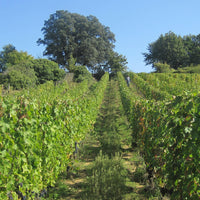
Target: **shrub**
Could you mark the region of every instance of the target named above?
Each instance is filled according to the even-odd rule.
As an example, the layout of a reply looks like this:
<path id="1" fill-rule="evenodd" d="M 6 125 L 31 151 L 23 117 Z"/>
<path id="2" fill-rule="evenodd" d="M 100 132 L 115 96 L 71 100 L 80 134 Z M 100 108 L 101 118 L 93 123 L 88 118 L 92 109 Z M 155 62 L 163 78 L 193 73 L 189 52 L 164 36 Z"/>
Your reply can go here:
<path id="1" fill-rule="evenodd" d="M 92 79 L 92 75 L 91 74 L 87 69 L 85 66 L 76 66 L 75 70 L 74 71 L 74 81 L 77 82 L 81 82 L 85 80 L 86 79 L 90 80 Z"/>
<path id="2" fill-rule="evenodd" d="M 65 75 L 66 74 L 64 70 L 59 68 L 59 65 L 56 63 L 47 59 L 36 59 L 27 63 L 27 67 L 32 67 L 30 68 L 34 69 L 36 75 L 38 79 L 39 84 L 42 84 L 46 82 L 47 81 L 57 81 L 62 79 Z"/>
<path id="3" fill-rule="evenodd" d="M 114 153 L 116 152 L 120 152 L 121 148 L 121 137 L 116 127 L 112 126 L 113 128 L 113 130 L 107 131 L 103 131 L 99 137 L 99 139 L 103 153 L 103 154 L 107 154 L 108 156 L 112 156 L 114 151 Z"/>
<path id="4" fill-rule="evenodd" d="M 163 63 L 157 62 L 159 63 L 154 63 L 154 68 L 156 69 L 156 73 L 169 73 L 174 71 L 175 70 L 171 68 L 170 65 L 166 64 L 168 63 Z"/>
<path id="5" fill-rule="evenodd" d="M 124 194 L 127 171 L 123 166 L 122 159 L 119 155 L 115 155 L 115 157 L 109 158 L 108 155 L 102 155 L 101 151 L 100 154 L 96 159 L 93 166 L 92 171 L 92 176 L 88 178 L 88 182 L 87 183 L 88 187 L 88 191 L 86 195 L 88 200 L 89 199 L 122 199 L 122 195 Z"/>
<path id="6" fill-rule="evenodd" d="M 4 87 L 7 88 L 9 87 L 7 86 L 12 86 L 13 89 L 20 89 L 24 88 L 31 87 L 35 86 L 37 81 L 37 78 L 35 74 L 34 70 L 29 67 L 27 67 L 23 64 L 18 64 L 20 65 L 15 65 L 11 67 L 10 67 L 0 76 L 2 77 L 1 84 L 4 84 Z"/>
<path id="7" fill-rule="evenodd" d="M 8 87 L 8 85 L 12 86 L 14 90 L 15 89 L 28 88 L 26 87 L 34 86 L 37 84 L 42 84 L 48 81 L 58 81 L 62 79 L 65 75 L 66 74 L 64 70 L 59 68 L 58 64 L 52 61 L 45 59 L 36 59 L 30 61 L 24 62 L 16 65 L 10 66 L 8 67 L 6 71 L 2 73 L 0 77 L 1 79 L 0 84 L 4 84 L 4 87 Z"/>

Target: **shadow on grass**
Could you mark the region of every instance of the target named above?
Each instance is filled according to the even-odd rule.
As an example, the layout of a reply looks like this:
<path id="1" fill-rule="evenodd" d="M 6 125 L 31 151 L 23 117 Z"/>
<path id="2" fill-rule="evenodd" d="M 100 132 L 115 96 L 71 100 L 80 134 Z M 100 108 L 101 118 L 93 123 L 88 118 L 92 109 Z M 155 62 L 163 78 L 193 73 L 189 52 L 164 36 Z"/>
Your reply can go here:
<path id="1" fill-rule="evenodd" d="M 82 160 L 90 162 L 94 161 L 95 158 L 99 153 L 101 149 L 101 147 L 97 146 L 99 145 L 94 143 L 92 144 L 84 144 L 84 146 L 80 148 L 78 153 L 77 158 L 80 160 Z"/>
<path id="2" fill-rule="evenodd" d="M 67 184 L 61 182 L 60 180 L 59 182 L 57 182 L 56 186 L 52 188 L 49 188 L 48 194 L 46 198 L 46 199 L 50 200 L 54 200 L 68 197 L 69 196 L 73 193 L 72 192 L 68 185 L 65 185 Z"/>

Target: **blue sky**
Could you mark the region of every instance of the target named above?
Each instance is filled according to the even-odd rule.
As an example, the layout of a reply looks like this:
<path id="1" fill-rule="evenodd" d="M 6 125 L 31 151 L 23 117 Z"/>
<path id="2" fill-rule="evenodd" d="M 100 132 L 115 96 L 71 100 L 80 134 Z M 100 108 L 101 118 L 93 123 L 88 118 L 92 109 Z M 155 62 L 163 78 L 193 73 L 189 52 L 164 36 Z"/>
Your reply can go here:
<path id="1" fill-rule="evenodd" d="M 200 11 L 199 13 L 200 4 L 200 0 L 116 0 L 0 0 L 0 51 L 2 51 L 2 47 L 8 44 L 14 45 L 18 51 L 25 51 L 36 58 L 43 57 L 44 46 L 38 46 L 36 42 L 39 38 L 43 37 L 41 29 L 44 25 L 44 21 L 49 19 L 49 16 L 59 10 L 66 10 L 73 13 L 77 13 L 85 16 L 92 15 L 96 16 L 103 25 L 109 26 L 111 31 L 115 34 L 116 41 L 115 46 L 115 51 L 127 57 L 129 70 L 137 73 L 140 72 L 151 72 L 152 70 L 151 66 L 145 66 L 144 59 L 142 53 L 147 52 L 147 48 L 148 44 L 157 40 L 160 35 L 171 31 L 178 35 L 182 36 L 192 34 L 196 35 L 200 34 Z"/>

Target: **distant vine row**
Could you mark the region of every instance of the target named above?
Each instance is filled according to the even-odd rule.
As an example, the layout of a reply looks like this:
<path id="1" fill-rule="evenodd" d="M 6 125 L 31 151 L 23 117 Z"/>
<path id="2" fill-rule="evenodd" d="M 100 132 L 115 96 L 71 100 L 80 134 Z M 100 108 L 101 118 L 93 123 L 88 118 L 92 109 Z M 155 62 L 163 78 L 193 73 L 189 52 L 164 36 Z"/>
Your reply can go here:
<path id="1" fill-rule="evenodd" d="M 167 92 L 172 95 L 180 95 L 185 93 L 183 92 L 198 92 L 200 88 L 200 75 L 196 73 L 192 74 L 180 73 L 181 74 L 173 73 L 154 73 L 152 74 L 142 73 L 138 75 L 143 78 L 147 83 L 155 88 L 157 88 L 161 91 L 163 91 Z"/>
<path id="2" fill-rule="evenodd" d="M 144 80 L 139 76 L 135 73 L 131 72 L 130 71 L 129 75 L 131 79 L 131 80 L 143 94 L 147 100 L 148 99 L 163 100 L 167 98 L 170 98 L 171 95 L 168 92 L 157 89 L 159 88 L 154 87 Z"/>

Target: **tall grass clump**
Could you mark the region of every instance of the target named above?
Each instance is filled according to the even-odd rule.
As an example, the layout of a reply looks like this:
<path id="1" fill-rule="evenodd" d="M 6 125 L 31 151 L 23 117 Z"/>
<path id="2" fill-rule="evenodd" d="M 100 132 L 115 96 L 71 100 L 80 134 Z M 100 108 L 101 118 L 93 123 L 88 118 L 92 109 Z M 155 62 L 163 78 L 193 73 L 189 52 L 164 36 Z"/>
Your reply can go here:
<path id="1" fill-rule="evenodd" d="M 123 165 L 122 158 L 117 154 L 113 157 L 111 158 L 110 159 L 108 155 L 103 155 L 101 151 L 99 155 L 100 156 L 97 156 L 94 162 L 92 170 L 92 176 L 88 178 L 87 183 L 87 192 L 84 197 L 91 200 L 95 199 L 96 200 L 103 200 L 107 199 L 114 200 L 118 200 L 122 199 L 122 197 L 123 193 L 124 195 L 127 172 Z"/>

